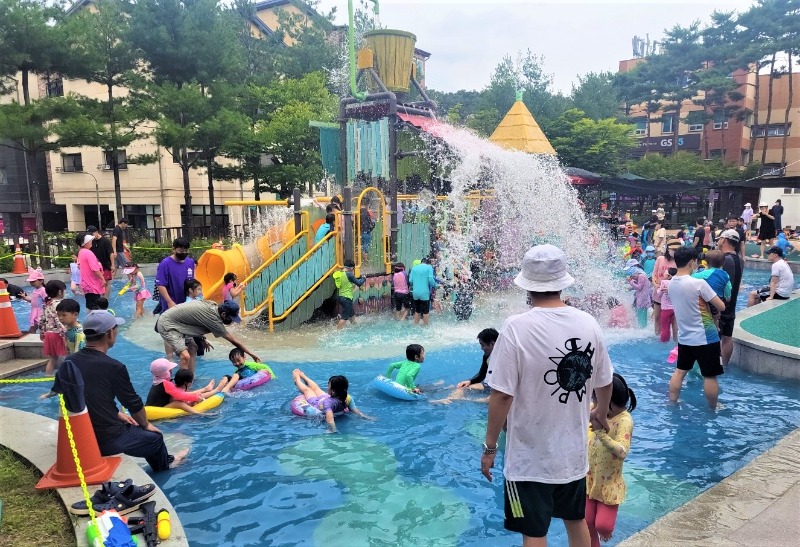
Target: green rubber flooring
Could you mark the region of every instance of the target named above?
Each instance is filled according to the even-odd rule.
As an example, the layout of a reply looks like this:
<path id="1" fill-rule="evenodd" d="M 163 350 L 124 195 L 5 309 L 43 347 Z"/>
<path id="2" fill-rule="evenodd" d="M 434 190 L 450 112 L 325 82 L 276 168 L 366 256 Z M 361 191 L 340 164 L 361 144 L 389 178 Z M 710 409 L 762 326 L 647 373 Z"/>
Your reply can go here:
<path id="1" fill-rule="evenodd" d="M 800 347 L 800 328 L 798 328 L 798 317 L 800 317 L 800 299 L 795 299 L 789 302 L 742 321 L 740 326 L 749 333 L 767 340 L 795 347 Z"/>

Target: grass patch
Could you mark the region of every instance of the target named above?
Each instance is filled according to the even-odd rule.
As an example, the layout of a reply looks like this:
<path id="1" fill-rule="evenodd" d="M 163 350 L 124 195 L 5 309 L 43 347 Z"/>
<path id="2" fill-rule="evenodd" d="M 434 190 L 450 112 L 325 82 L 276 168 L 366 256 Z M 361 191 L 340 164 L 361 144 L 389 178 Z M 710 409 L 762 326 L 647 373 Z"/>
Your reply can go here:
<path id="1" fill-rule="evenodd" d="M 2 521 L 0 525 L 0 546 L 29 547 L 67 547 L 76 545 L 74 530 L 69 516 L 55 491 L 50 490 L 38 491 L 34 487 L 42 475 L 37 469 L 18 457 L 8 448 L 0 446 L 0 497 L 3 503 Z"/>

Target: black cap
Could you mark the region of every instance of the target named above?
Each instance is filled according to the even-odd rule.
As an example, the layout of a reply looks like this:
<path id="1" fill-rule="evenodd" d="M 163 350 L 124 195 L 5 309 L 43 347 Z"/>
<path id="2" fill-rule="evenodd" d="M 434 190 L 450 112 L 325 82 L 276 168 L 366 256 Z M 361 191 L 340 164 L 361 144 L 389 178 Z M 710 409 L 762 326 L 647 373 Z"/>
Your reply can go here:
<path id="1" fill-rule="evenodd" d="M 89 233 L 94 233 L 98 231 L 98 229 L 96 226 L 90 225 L 88 227 L 87 225 L 86 232 Z"/>
<path id="2" fill-rule="evenodd" d="M 353 260 L 349 259 L 344 261 L 344 267 L 349 268 L 354 268 L 355 266 L 355 264 Z"/>
<path id="3" fill-rule="evenodd" d="M 784 253 L 782 248 L 777 246 L 772 246 L 767 252 L 767 254 L 777 254 L 780 258 L 784 258 Z"/>

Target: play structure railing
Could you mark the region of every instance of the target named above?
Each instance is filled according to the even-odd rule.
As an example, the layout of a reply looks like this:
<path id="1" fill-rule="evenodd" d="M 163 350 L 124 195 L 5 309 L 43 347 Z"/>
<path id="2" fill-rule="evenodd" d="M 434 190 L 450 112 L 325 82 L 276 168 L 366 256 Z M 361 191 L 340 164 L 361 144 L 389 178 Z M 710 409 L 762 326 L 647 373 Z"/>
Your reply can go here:
<path id="1" fill-rule="evenodd" d="M 269 291 L 274 282 L 279 278 L 308 251 L 310 228 L 309 213 L 301 210 L 303 229 L 298 233 L 243 281 L 245 289 L 242 295 L 242 315 L 246 317 L 259 314 L 269 302 Z"/>
<path id="2" fill-rule="evenodd" d="M 337 240 L 338 232 L 332 231 L 322 240 L 300 257 L 279 277 L 269 286 L 267 294 L 268 317 L 270 333 L 274 331 L 275 324 L 285 319 L 329 277 L 335 272 L 341 262 L 338 252 Z"/>

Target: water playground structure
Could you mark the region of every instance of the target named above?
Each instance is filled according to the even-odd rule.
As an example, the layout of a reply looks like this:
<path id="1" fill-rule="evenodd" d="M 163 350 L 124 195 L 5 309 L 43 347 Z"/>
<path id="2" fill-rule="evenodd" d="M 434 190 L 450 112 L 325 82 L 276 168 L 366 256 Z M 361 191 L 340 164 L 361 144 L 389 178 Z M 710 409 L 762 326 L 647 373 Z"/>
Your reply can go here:
<path id="1" fill-rule="evenodd" d="M 505 248 L 509 267 L 522 255 L 520 242 L 530 246 L 531 237 L 521 237 L 516 228 L 493 230 L 495 223 L 520 218 L 519 202 L 527 193 L 545 195 L 562 209 L 569 208 L 582 218 L 573 189 L 552 191 L 553 186 L 569 187 L 570 180 L 559 166 L 549 142 L 522 101 L 521 94 L 489 140 L 497 147 L 474 135 L 466 136 L 466 147 L 478 147 L 477 160 L 485 164 L 477 168 L 468 158 L 471 152 L 457 149 L 466 132 L 436 119 L 436 106 L 420 83 L 422 65 L 414 61 L 416 35 L 402 30 L 380 29 L 363 34 L 363 47 L 356 53 L 350 1 L 350 91 L 340 102 L 337 123 L 311 122 L 319 129 L 323 168 L 341 191 L 334 229 L 315 245 L 316 229 L 324 222 L 325 206 L 332 197 L 304 198 L 297 188 L 290 199 L 266 201 L 227 201 L 225 205 L 248 207 L 260 234 L 227 250 L 210 249 L 199 258 L 195 276 L 203 285 L 205 297 L 220 300 L 223 276 L 232 271 L 246 286 L 240 301 L 243 317 L 262 316 L 271 331 L 290 329 L 312 318 L 336 291 L 331 276 L 348 258 L 356 263 L 356 275 L 367 274 L 367 283 L 357 291 L 354 302 L 359 313 L 388 307 L 391 293 L 390 278 L 393 263 L 410 264 L 444 248 L 450 277 L 476 249 L 493 259 L 499 239 L 516 243 Z M 536 179 L 515 185 L 504 171 L 519 163 L 518 158 L 501 158 L 500 167 L 486 148 L 512 151 L 535 161 L 526 171 L 537 174 Z"/>

